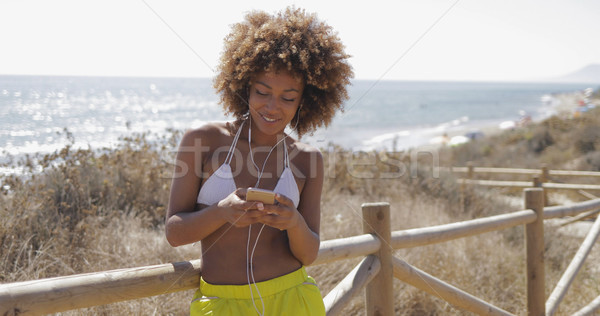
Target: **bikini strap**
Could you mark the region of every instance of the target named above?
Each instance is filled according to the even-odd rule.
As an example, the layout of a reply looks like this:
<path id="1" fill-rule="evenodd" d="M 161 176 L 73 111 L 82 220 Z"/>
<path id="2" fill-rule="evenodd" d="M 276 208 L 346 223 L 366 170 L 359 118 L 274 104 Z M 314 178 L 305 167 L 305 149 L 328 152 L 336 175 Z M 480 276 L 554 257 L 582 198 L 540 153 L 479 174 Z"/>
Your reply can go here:
<path id="1" fill-rule="evenodd" d="M 225 164 L 229 165 L 233 157 L 233 152 L 236 146 L 238 140 L 240 136 L 242 129 L 243 126 L 245 122 L 245 119 L 241 124 L 233 140 L 225 160 Z"/>
<path id="2" fill-rule="evenodd" d="M 290 164 L 288 152 L 287 145 L 284 137 L 283 143 L 284 151 L 284 160 L 285 166 L 286 168 L 290 166 Z"/>

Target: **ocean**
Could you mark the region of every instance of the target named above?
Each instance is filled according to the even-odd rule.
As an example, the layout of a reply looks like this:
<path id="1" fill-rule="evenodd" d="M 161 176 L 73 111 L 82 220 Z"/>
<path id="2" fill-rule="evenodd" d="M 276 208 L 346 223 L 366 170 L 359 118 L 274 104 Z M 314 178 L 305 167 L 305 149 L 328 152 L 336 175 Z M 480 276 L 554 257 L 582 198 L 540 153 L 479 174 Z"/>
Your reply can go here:
<path id="1" fill-rule="evenodd" d="M 64 132 L 65 128 L 73 135 L 75 146 L 98 148 L 114 146 L 120 137 L 136 132 L 168 133 L 168 129 L 186 129 L 200 127 L 204 122 L 230 120 L 223 113 L 209 78 L 147 78 L 39 76 L 19 76 L 1 75 L 0 80 L 0 157 L 54 151 L 69 143 Z M 377 149 L 400 150 L 431 143 L 444 134 L 459 135 L 516 120 L 524 113 L 538 121 L 555 113 L 557 103 L 556 94 L 576 91 L 588 88 L 589 84 L 529 83 L 442 82 L 381 81 L 355 80 L 349 90 L 350 98 L 346 103 L 344 112 L 338 114 L 329 127 L 303 137 L 303 141 L 324 149 L 333 143 L 352 150 L 366 150 Z"/>

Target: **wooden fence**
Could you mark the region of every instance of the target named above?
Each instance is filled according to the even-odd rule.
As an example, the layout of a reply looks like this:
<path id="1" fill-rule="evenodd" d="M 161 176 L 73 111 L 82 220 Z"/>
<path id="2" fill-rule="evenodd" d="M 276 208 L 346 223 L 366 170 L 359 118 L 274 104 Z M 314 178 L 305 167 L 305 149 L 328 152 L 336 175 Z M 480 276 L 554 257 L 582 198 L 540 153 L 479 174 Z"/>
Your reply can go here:
<path id="1" fill-rule="evenodd" d="M 499 168 L 479 167 L 475 167 L 472 163 L 468 163 L 467 167 L 453 167 L 448 169 L 455 173 L 466 173 L 466 178 L 459 181 L 464 184 L 468 184 L 485 186 L 508 187 L 526 188 L 531 186 L 538 187 L 542 187 L 546 189 L 590 190 L 600 190 L 600 185 L 596 184 L 581 184 L 553 183 L 552 180 L 561 177 L 586 177 L 597 178 L 600 183 L 600 172 L 561 170 L 549 170 L 547 166 L 543 164 L 540 169 Z M 532 177 L 532 181 L 512 181 L 482 180 L 474 179 L 476 174 L 498 174 L 527 175 Z"/>
<path id="2" fill-rule="evenodd" d="M 600 233 L 600 217 L 595 222 L 572 261 L 547 300 L 544 296 L 544 219 L 573 216 L 600 208 L 600 198 L 568 206 L 544 207 L 543 188 L 525 188 L 524 193 L 524 210 L 505 214 L 442 225 L 398 231 L 391 231 L 389 203 L 371 203 L 362 205 L 364 223 L 363 228 L 365 234 L 346 238 L 322 241 L 318 257 L 313 266 L 356 257 L 365 257 L 342 281 L 324 297 L 327 315 L 340 315 L 350 299 L 366 287 L 366 315 L 393 315 L 394 305 L 392 285 L 395 278 L 442 299 L 455 307 L 481 315 L 513 315 L 508 312 L 427 273 L 392 255 L 393 250 L 428 245 L 504 229 L 525 224 L 525 235 L 527 287 L 527 315 L 553 315 Z M 200 269 L 200 260 L 107 271 L 0 285 L 0 315 L 32 315 L 57 312 L 158 295 L 195 288 L 199 285 Z M 589 315 L 600 309 L 600 296 L 575 314 L 576 315 Z"/>

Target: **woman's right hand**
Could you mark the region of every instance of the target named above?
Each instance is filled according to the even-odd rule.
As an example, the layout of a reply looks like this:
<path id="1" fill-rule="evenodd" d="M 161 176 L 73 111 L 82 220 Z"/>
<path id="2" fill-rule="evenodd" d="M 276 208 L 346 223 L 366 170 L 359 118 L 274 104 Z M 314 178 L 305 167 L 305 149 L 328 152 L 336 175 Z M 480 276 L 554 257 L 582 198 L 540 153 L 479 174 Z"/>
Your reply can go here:
<path id="1" fill-rule="evenodd" d="M 232 225 L 236 227 L 245 227 L 258 222 L 260 218 L 266 214 L 262 210 L 264 206 L 262 202 L 246 201 L 246 195 L 247 189 L 239 188 L 230 194 L 224 199 L 218 202 L 217 206 L 221 209 L 224 219 Z"/>

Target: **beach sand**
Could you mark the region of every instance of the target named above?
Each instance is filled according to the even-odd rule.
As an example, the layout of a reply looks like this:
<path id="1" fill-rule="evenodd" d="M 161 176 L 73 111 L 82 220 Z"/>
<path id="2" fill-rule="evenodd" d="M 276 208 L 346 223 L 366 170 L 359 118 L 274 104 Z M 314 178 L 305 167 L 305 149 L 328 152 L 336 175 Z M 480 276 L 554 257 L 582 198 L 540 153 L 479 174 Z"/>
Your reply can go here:
<path id="1" fill-rule="evenodd" d="M 551 113 L 561 118 L 571 118 L 576 117 L 582 108 L 582 104 L 591 107 L 600 106 L 600 99 L 595 99 L 591 97 L 591 90 L 586 91 L 579 91 L 568 93 L 563 93 L 551 95 L 547 100 L 548 104 L 551 105 Z M 547 116 L 537 120 L 527 120 L 522 117 L 513 121 L 506 121 L 499 124 L 494 124 L 474 126 L 470 127 L 469 133 L 476 133 L 476 136 L 487 137 L 497 135 L 507 130 L 514 130 L 526 126 L 531 123 L 537 123 L 547 118 Z M 453 146 L 468 142 L 470 140 L 465 135 L 465 130 L 449 130 L 434 138 L 430 143 L 418 148 L 429 148 L 443 146 Z"/>

